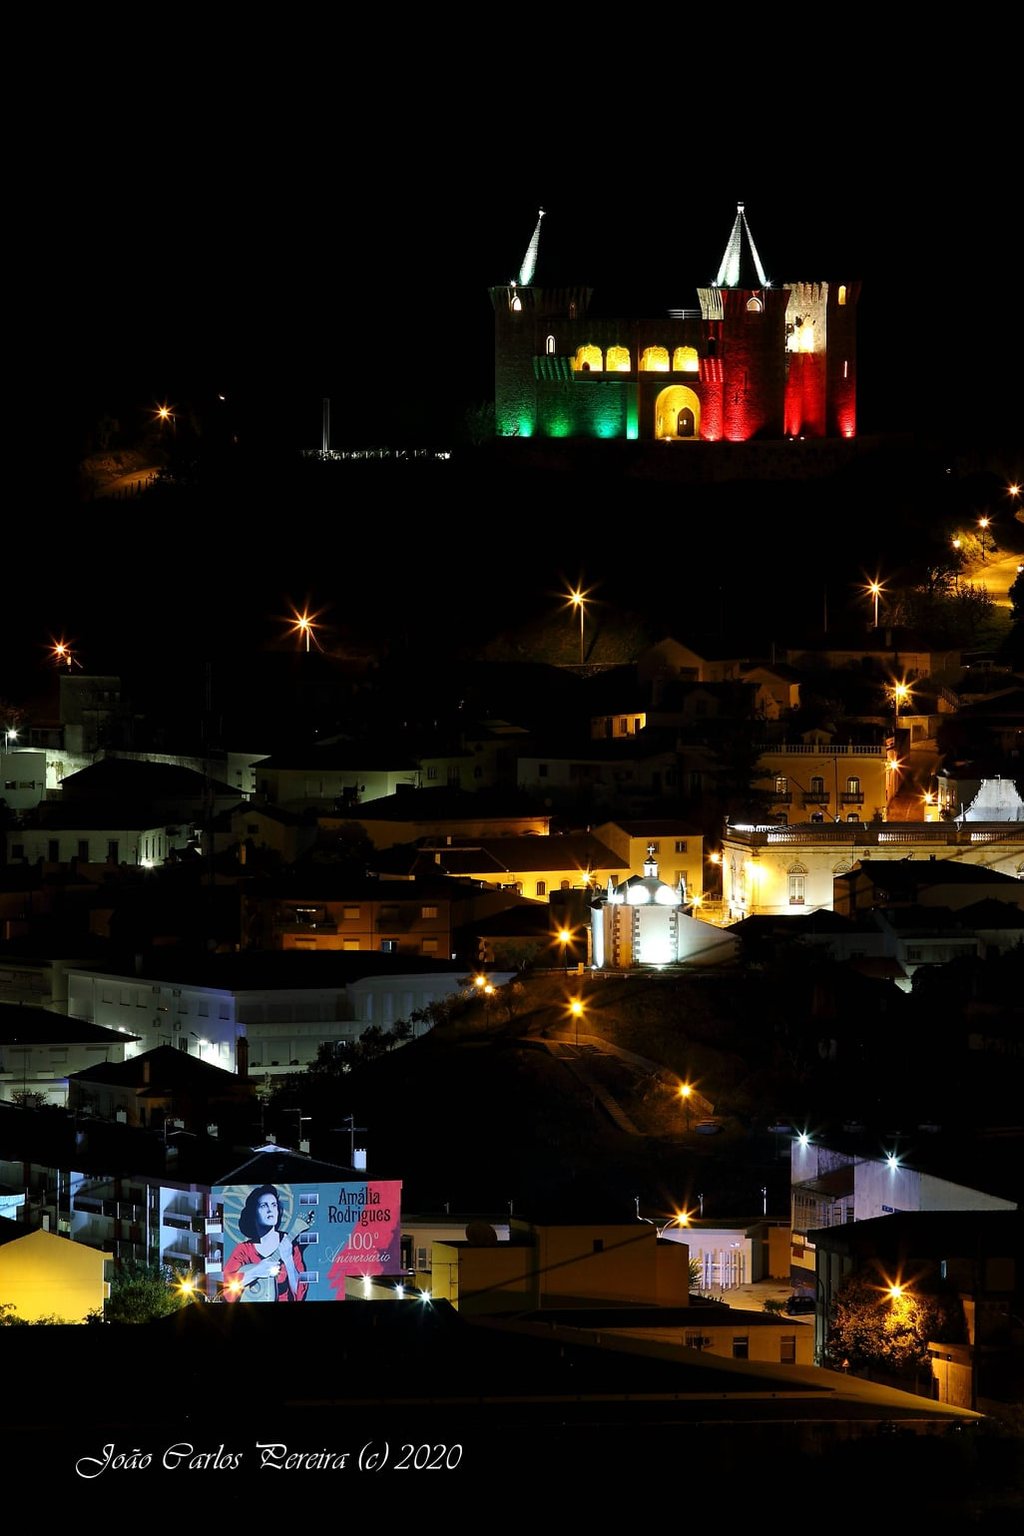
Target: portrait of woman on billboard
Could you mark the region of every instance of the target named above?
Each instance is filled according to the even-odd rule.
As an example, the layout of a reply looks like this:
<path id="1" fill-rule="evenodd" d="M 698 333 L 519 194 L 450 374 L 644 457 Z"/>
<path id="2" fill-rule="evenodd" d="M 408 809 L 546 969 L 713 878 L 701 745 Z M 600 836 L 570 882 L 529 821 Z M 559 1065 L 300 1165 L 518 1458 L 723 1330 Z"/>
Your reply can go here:
<path id="1" fill-rule="evenodd" d="M 313 1210 L 303 1211 L 289 1230 L 284 1230 L 280 1197 L 274 1185 L 262 1185 L 250 1191 L 239 1214 L 238 1227 L 244 1240 L 237 1244 L 224 1266 L 223 1291 L 225 1301 L 281 1301 L 304 1301 L 308 1289 L 300 1246 L 294 1240 L 300 1232 L 307 1229 L 313 1218 Z"/>

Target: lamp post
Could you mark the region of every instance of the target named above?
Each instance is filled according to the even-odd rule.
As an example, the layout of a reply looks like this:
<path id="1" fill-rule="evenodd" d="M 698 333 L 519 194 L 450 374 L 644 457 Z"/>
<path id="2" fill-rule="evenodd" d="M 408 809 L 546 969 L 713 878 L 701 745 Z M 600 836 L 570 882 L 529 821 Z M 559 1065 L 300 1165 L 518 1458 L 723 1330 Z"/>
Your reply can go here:
<path id="1" fill-rule="evenodd" d="M 690 1102 L 693 1090 L 691 1084 L 685 1083 L 680 1086 L 680 1095 L 683 1101 L 685 1112 L 685 1121 L 687 1135 L 690 1131 L 691 1125 L 691 1104 Z"/>
<path id="2" fill-rule="evenodd" d="M 866 590 L 873 599 L 873 628 L 877 630 L 878 626 L 879 610 L 879 597 L 882 589 L 881 585 L 876 579 L 869 584 Z"/>
<path id="3" fill-rule="evenodd" d="M 990 517 L 983 516 L 978 519 L 978 526 L 981 531 L 980 536 L 982 559 L 983 564 L 987 562 L 986 543 L 985 536 L 990 524 Z"/>
<path id="4" fill-rule="evenodd" d="M 578 998 L 573 998 L 569 1005 L 569 1010 L 574 1019 L 575 1029 L 574 1043 L 578 1050 L 579 1036 L 579 1021 L 585 1010 L 582 1001 Z"/>
<path id="5" fill-rule="evenodd" d="M 563 972 L 567 972 L 567 947 L 572 938 L 572 932 L 563 926 L 558 932 L 557 937 L 562 949 Z"/>
<path id="6" fill-rule="evenodd" d="M 578 610 L 579 616 L 580 666 L 584 664 L 585 651 L 584 646 L 584 617 L 586 593 L 578 588 L 569 593 L 569 603 Z"/>
<path id="7" fill-rule="evenodd" d="M 899 714 L 901 706 L 905 705 L 911 696 L 911 688 L 904 682 L 892 684 L 892 699 L 894 711 L 894 736 L 899 727 Z"/>

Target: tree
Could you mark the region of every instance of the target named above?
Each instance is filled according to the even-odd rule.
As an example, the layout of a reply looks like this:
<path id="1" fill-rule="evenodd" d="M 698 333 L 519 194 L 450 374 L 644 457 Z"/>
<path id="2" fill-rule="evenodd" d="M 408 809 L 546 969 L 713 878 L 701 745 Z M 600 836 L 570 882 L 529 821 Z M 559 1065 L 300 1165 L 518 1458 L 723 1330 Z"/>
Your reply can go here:
<path id="1" fill-rule="evenodd" d="M 1017 620 L 1024 620 L 1024 569 L 1017 574 L 1008 590 L 1008 594 L 1011 606 L 1013 618 Z"/>
<path id="2" fill-rule="evenodd" d="M 186 1303 L 187 1297 L 174 1288 L 175 1272 L 167 1266 L 126 1261 L 115 1274 L 111 1284 L 111 1293 L 106 1305 L 106 1317 L 108 1322 L 134 1324 L 152 1321 L 174 1312 Z"/>
<path id="3" fill-rule="evenodd" d="M 954 1341 L 963 1335 L 962 1313 L 958 1299 L 914 1285 L 895 1293 L 865 1274 L 855 1273 L 841 1285 L 831 1308 L 828 1353 L 833 1362 L 848 1361 L 854 1368 L 863 1367 L 898 1373 L 910 1373 L 926 1358 L 928 1340 Z"/>

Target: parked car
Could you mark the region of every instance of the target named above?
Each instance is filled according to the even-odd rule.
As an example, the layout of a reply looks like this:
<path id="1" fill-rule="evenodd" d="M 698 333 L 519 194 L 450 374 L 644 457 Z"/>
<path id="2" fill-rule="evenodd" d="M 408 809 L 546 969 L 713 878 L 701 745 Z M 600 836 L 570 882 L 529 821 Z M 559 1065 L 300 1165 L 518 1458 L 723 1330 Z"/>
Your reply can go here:
<path id="1" fill-rule="evenodd" d="M 812 1295 L 801 1294 L 792 1295 L 786 1300 L 785 1309 L 787 1314 L 793 1315 L 815 1312 L 815 1301 Z"/>

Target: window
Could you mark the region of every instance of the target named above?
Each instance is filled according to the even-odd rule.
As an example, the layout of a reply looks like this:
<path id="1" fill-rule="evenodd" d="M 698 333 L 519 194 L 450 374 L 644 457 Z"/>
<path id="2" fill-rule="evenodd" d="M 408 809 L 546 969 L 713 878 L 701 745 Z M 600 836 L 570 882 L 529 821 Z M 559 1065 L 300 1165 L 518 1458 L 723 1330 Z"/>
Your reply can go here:
<path id="1" fill-rule="evenodd" d="M 784 1363 L 791 1364 L 796 1363 L 796 1336 L 782 1336 L 780 1339 L 780 1363 Z"/>
<path id="2" fill-rule="evenodd" d="M 690 1349 L 701 1350 L 704 1345 L 704 1336 L 699 1332 L 687 1332 L 684 1336 L 684 1346 Z"/>
<path id="3" fill-rule="evenodd" d="M 818 776 L 812 776 L 810 780 L 810 790 L 811 794 L 822 794 L 824 791 L 824 781 L 822 777 Z"/>
<path id="4" fill-rule="evenodd" d="M 460 770 L 458 766 L 451 765 L 447 769 L 447 780 L 449 784 L 458 784 L 460 779 Z"/>
<path id="5" fill-rule="evenodd" d="M 603 355 L 601 350 L 597 345 L 585 345 L 579 347 L 573 359 L 572 366 L 574 371 L 585 372 L 603 371 Z"/>
<path id="6" fill-rule="evenodd" d="M 538 777 L 544 778 L 548 776 L 548 764 L 544 763 L 540 763 L 538 766 Z"/>
<path id="7" fill-rule="evenodd" d="M 595 1253 L 600 1253 L 604 1251 L 604 1242 L 603 1238 L 594 1238 L 592 1241 L 592 1251 Z"/>
<path id="8" fill-rule="evenodd" d="M 48 842 L 48 852 L 47 857 L 49 863 L 56 863 L 60 861 L 60 848 L 58 839 L 50 839 Z"/>
<path id="9" fill-rule="evenodd" d="M 545 896 L 547 892 L 546 880 L 538 880 L 536 883 L 535 893 L 537 897 Z"/>
<path id="10" fill-rule="evenodd" d="M 648 848 L 651 855 L 656 855 L 660 854 L 660 842 L 651 840 L 648 845 Z"/>
<path id="11" fill-rule="evenodd" d="M 436 767 L 428 767 L 426 771 L 426 777 L 428 781 L 436 780 L 438 776 L 438 771 Z"/>
<path id="12" fill-rule="evenodd" d="M 546 355 L 554 355 L 556 348 L 555 337 L 549 334 L 546 339 L 545 346 Z"/>
<path id="13" fill-rule="evenodd" d="M 847 779 L 847 784 L 846 793 L 852 795 L 861 793 L 861 782 L 859 776 L 849 776 Z"/>
<path id="14" fill-rule="evenodd" d="M 436 919 L 438 915 L 438 908 L 435 906 L 423 906 L 421 909 L 421 919 Z"/>
<path id="15" fill-rule="evenodd" d="M 345 939 L 343 942 L 342 947 L 344 951 L 358 951 L 360 947 L 358 940 L 350 939 Z"/>
<path id="16" fill-rule="evenodd" d="M 89 861 L 89 841 L 84 839 L 78 841 L 78 849 L 77 856 L 80 861 L 85 862 Z"/>
<path id="17" fill-rule="evenodd" d="M 606 371 L 628 372 L 631 368 L 631 362 L 629 350 L 621 345 L 615 345 L 608 348 L 606 356 Z"/>
<path id="18" fill-rule="evenodd" d="M 847 302 L 847 290 L 846 285 L 839 285 L 838 294 L 838 306 L 845 306 Z"/>
<path id="19" fill-rule="evenodd" d="M 438 948 L 438 940 L 431 938 L 423 939 L 422 950 L 424 954 L 437 952 Z"/>
<path id="20" fill-rule="evenodd" d="M 805 901 L 805 874 L 790 874 L 788 877 L 789 905 L 803 905 Z"/>
<path id="21" fill-rule="evenodd" d="M 736 1359 L 748 1359 L 749 1355 L 749 1336 L 734 1336 L 732 1342 L 732 1357 Z"/>
<path id="22" fill-rule="evenodd" d="M 108 840 L 107 849 L 107 861 L 116 864 L 119 859 L 119 844 L 117 840 Z"/>
<path id="23" fill-rule="evenodd" d="M 848 361 L 844 359 L 843 366 L 843 370 L 842 375 L 844 380 L 848 378 Z"/>
<path id="24" fill-rule="evenodd" d="M 858 813 L 848 813 L 846 818 L 848 823 L 858 823 L 860 819 Z"/>
<path id="25" fill-rule="evenodd" d="M 198 1002 L 197 1015 L 200 1018 L 209 1018 L 209 1005 L 208 1001 L 202 1000 Z"/>
<path id="26" fill-rule="evenodd" d="M 25 858 L 24 848 L 24 844 L 11 844 L 11 853 L 12 859 L 21 860 Z"/>
<path id="27" fill-rule="evenodd" d="M 670 362 L 668 350 L 664 347 L 656 346 L 650 346 L 645 349 L 640 358 L 640 371 L 670 372 Z"/>
<path id="28" fill-rule="evenodd" d="M 673 372 L 697 373 L 699 369 L 699 362 L 696 348 L 688 345 L 674 348 L 673 359 Z"/>
<path id="29" fill-rule="evenodd" d="M 359 920 L 361 909 L 357 906 L 351 906 L 343 908 L 343 920 Z"/>
<path id="30" fill-rule="evenodd" d="M 246 825 L 246 833 L 251 836 L 259 834 L 259 823 L 251 823 Z"/>
<path id="31" fill-rule="evenodd" d="M 774 781 L 774 791 L 776 795 L 786 795 L 788 782 L 786 777 L 781 775 L 776 775 Z"/>
<path id="32" fill-rule="evenodd" d="M 383 939 L 381 942 L 381 951 L 384 953 L 398 953 L 398 939 Z"/>
<path id="33" fill-rule="evenodd" d="M 688 845 L 686 840 L 675 840 L 674 850 L 676 854 L 686 854 L 688 850 Z"/>
<path id="34" fill-rule="evenodd" d="M 748 313 L 761 313 L 763 310 L 763 304 L 756 296 L 752 296 L 747 302 L 745 308 Z"/>

